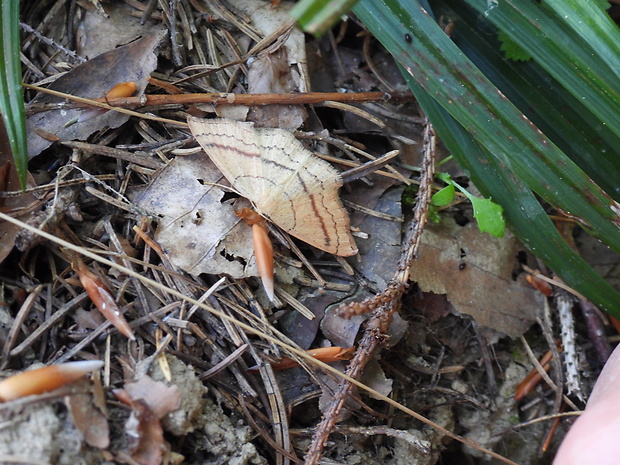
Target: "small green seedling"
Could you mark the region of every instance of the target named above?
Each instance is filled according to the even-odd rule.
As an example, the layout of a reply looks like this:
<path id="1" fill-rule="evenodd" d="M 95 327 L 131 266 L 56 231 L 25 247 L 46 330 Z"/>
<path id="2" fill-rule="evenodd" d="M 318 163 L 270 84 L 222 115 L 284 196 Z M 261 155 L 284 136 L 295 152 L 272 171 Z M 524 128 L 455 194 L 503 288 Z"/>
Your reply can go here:
<path id="1" fill-rule="evenodd" d="M 506 58 L 510 60 L 517 61 L 528 61 L 532 59 L 532 56 L 524 49 L 513 40 L 504 32 L 500 31 L 498 39 L 501 43 L 500 50 L 504 53 Z"/>
<path id="2" fill-rule="evenodd" d="M 475 197 L 464 188 L 457 183 L 446 173 L 438 173 L 437 177 L 447 184 L 447 186 L 434 194 L 431 200 L 431 205 L 435 207 L 445 206 L 454 200 L 457 189 L 465 195 L 472 204 L 473 208 L 474 216 L 477 221 L 480 232 L 487 232 L 496 237 L 502 237 L 505 231 L 505 220 L 503 214 L 503 208 L 489 199 Z"/>

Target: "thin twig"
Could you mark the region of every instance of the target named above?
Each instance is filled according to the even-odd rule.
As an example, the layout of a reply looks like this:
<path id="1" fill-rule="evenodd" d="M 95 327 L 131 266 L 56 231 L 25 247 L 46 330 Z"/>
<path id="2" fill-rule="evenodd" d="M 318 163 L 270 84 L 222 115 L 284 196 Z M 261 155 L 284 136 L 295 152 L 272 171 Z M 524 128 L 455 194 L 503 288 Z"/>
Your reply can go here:
<path id="1" fill-rule="evenodd" d="M 76 52 L 68 49 L 62 45 L 42 34 L 27 24 L 20 22 L 19 24 L 21 29 L 33 35 L 38 39 L 47 44 L 57 49 L 68 56 L 77 61 L 84 64 L 87 60 L 83 57 L 79 56 Z"/>
<path id="2" fill-rule="evenodd" d="M 363 302 L 347 304 L 340 307 L 339 313 L 347 316 L 374 311 L 367 325 L 366 330 L 347 372 L 348 377 L 358 379 L 377 348 L 387 340 L 386 334 L 394 314 L 400 307 L 400 300 L 407 286 L 412 262 L 417 252 L 425 223 L 432 192 L 431 186 L 434 174 L 434 162 L 436 142 L 435 132 L 428 121 L 424 133 L 424 158 L 420 184 L 413 218 L 409 226 L 397 270 L 384 292 Z M 305 465 L 316 465 L 320 460 L 323 449 L 344 405 L 350 394 L 353 385 L 345 380 L 335 394 L 333 402 L 318 428 L 306 456 Z"/>

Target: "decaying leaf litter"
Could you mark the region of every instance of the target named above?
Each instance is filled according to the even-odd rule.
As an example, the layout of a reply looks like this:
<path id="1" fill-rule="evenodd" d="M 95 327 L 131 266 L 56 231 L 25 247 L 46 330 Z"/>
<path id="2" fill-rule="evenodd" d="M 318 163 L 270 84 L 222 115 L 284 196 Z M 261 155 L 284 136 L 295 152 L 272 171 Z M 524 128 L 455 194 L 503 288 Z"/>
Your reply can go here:
<path id="1" fill-rule="evenodd" d="M 92 273 L 120 307 L 136 337 L 135 343 L 113 330 L 81 287 L 68 246 L 60 246 L 22 229 L 13 250 L 3 242 L 2 365 L 6 372 L 21 371 L 36 363 L 56 363 L 70 360 L 105 360 L 105 368 L 91 379 L 31 400 L 0 406 L 12 424 L 0 434 L 0 453 L 53 463 L 74 462 L 77 457 L 100 464 L 104 459 L 138 463 L 287 463 L 304 458 L 322 413 L 334 412 L 339 378 L 316 370 L 309 362 L 275 374 L 265 361 L 296 354 L 281 350 L 275 340 L 300 348 L 360 345 L 367 353 L 360 379 L 381 395 L 391 396 L 447 430 L 481 442 L 517 463 L 534 463 L 541 438 L 548 430 L 548 422 L 515 429 L 517 422 L 555 412 L 558 395 L 541 388 L 520 406 L 511 397 L 531 365 L 521 344 L 501 336 L 517 337 L 538 317 L 546 328 L 544 315 L 536 315 L 544 299 L 525 284 L 519 262 L 535 267 L 511 236 L 493 241 L 477 232 L 466 205 L 452 206 L 422 237 L 413 269 L 413 282 L 401 298 L 404 288 L 393 280 L 397 268 L 402 279 L 409 267 L 402 268 L 402 226 L 411 222 L 410 206 L 400 206 L 421 175 L 413 167 L 444 156 L 423 139 L 424 120 L 412 103 L 377 101 L 347 107 L 332 101 L 316 105 L 230 105 L 242 93 L 373 92 L 395 94 L 406 90 L 391 60 L 351 17 L 340 30 L 317 42 L 290 28 L 283 3 L 277 7 L 264 2 L 175 2 L 173 11 L 135 3 L 57 5 L 48 11 L 41 1 L 21 19 L 39 32 L 22 35 L 26 82 L 85 98 L 102 98 L 117 82 L 136 82 L 137 93 L 133 98 L 135 110 L 146 114 L 143 118 L 110 111 L 83 122 L 74 122 L 85 111 L 73 101 L 32 91 L 28 108 L 33 178 L 29 197 L 17 197 L 26 213 L 17 217 L 114 262 L 112 265 L 83 258 Z M 377 172 L 348 183 L 339 192 L 351 216 L 351 227 L 360 254 L 345 259 L 325 253 L 287 235 L 277 224 L 270 225 L 275 256 L 276 305 L 270 304 L 254 275 L 251 229 L 239 221 L 232 212 L 248 205 L 204 156 L 184 124 L 188 116 L 252 120 L 256 126 L 288 128 L 314 153 L 331 160 L 341 172 L 396 148 L 401 156 Z M 460 458 L 461 445 L 357 389 L 348 390 L 343 409 L 331 415 L 342 422 L 335 429 L 322 456 L 342 463 L 435 463 Z M 394 322 L 383 337 L 384 321 L 340 317 L 343 302 L 352 310 L 373 306 L 395 312 Z M 181 104 L 178 99 L 139 109 L 135 105 L 143 96 L 218 93 L 218 105 L 206 101 Z M 538 354 L 548 349 L 538 329 L 526 336 Z M 182 300 L 178 293 L 198 300 L 225 315 L 211 314 L 197 304 Z M 179 227 L 169 228 L 167 241 L 161 237 L 168 219 Z M 462 175 L 454 165 L 441 168 L 454 176 Z M 77 50 L 77 57 L 63 53 L 57 45 Z M 349 362 L 333 363 L 343 371 Z M 256 365 L 260 373 L 252 374 L 247 368 Z M 14 184 L 5 184 L 4 190 L 15 190 Z M 182 251 L 187 262 L 174 257 Z"/>

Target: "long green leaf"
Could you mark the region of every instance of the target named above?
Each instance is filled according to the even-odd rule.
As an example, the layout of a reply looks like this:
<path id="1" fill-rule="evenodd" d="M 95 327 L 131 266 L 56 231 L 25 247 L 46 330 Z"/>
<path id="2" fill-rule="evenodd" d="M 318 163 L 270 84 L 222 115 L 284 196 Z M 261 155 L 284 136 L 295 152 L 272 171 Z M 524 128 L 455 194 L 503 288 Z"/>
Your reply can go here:
<path id="1" fill-rule="evenodd" d="M 27 141 L 26 137 L 23 92 L 21 84 L 21 66 L 19 54 L 20 50 L 19 33 L 19 0 L 0 0 L 0 26 L 2 33 L 0 41 L 0 112 L 4 121 L 12 150 L 16 167 L 22 188 L 26 187 L 27 171 Z"/>
<path id="2" fill-rule="evenodd" d="M 620 161 L 617 156 L 617 149 L 620 145 L 620 137 L 614 133 L 604 124 L 578 99 L 565 90 L 563 86 L 533 60 L 518 62 L 506 59 L 492 24 L 461 0 L 440 0 L 430 3 L 437 17 L 450 18 L 457 26 L 453 29 L 452 38 L 459 47 L 472 61 L 535 125 L 600 186 L 616 200 L 620 200 Z"/>
<path id="3" fill-rule="evenodd" d="M 539 195 L 557 208 L 574 217 L 585 227 L 615 250 L 620 251 L 620 219 L 615 211 L 618 205 L 525 117 L 462 53 L 424 10 L 417 1 L 407 2 L 407 9 L 397 0 L 363 0 L 353 9 L 403 66 L 439 104 L 443 107 L 494 157 L 520 178 Z"/>
<path id="4" fill-rule="evenodd" d="M 411 76 L 404 74 L 420 105 L 433 124 L 442 141 L 469 175 L 474 183 L 484 195 L 492 196 L 493 200 L 505 206 L 504 213 L 513 231 L 535 255 L 551 266 L 555 273 L 590 300 L 616 317 L 620 317 L 620 294 L 615 290 L 582 259 L 563 239 L 529 188 L 518 179 L 510 175 L 500 163 L 492 157 L 442 108 L 425 92 Z"/>
<path id="5" fill-rule="evenodd" d="M 297 20 L 300 25 L 305 31 L 314 35 L 320 37 L 332 27 L 341 19 L 342 15 L 346 14 L 358 0 L 300 0 L 293 8 L 290 12 L 291 16 Z"/>
<path id="6" fill-rule="evenodd" d="M 616 250 L 620 250 L 620 232 L 618 225 L 617 204 L 588 177 L 520 112 L 458 49 L 416 0 L 404 2 L 396 0 L 362 0 L 353 10 L 378 39 L 390 50 L 405 69 L 407 77 L 415 79 L 416 84 L 412 88 L 436 126 L 443 124 L 443 120 L 435 121 L 438 109 L 431 109 L 428 99 L 459 122 L 459 130 L 450 129 L 447 123 L 438 131 L 463 164 L 470 170 L 474 182 L 486 193 L 503 206 L 512 229 L 529 247 L 571 285 L 580 290 L 595 303 L 611 312 L 618 312 L 620 296 L 577 255 L 560 237 L 530 189 L 558 208 L 577 217 L 584 226 Z"/>
<path id="7" fill-rule="evenodd" d="M 502 0 L 494 3 L 483 0 L 464 0 L 533 56 L 535 60 L 553 76 L 614 132 L 620 135 L 620 32 L 609 16 L 592 1 L 572 0 L 545 0 L 541 2 L 514 0 Z"/>

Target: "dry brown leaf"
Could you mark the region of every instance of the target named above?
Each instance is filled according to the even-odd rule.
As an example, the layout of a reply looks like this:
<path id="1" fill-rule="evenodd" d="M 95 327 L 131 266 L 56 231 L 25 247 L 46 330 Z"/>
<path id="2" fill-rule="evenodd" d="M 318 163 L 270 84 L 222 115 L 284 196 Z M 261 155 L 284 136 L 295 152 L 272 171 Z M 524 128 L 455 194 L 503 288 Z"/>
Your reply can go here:
<path id="1" fill-rule="evenodd" d="M 97 311 L 88 311 L 81 308 L 77 308 L 74 314 L 74 319 L 77 325 L 76 331 L 81 332 L 86 332 L 95 330 L 105 323 L 105 319 L 101 313 Z"/>
<path id="2" fill-rule="evenodd" d="M 163 434 L 163 429 L 159 420 L 156 416 L 149 408 L 143 400 L 139 399 L 131 401 L 132 412 L 125 425 L 126 434 L 128 438 L 129 447 L 132 458 L 141 465 L 161 465 L 164 448 L 165 446 Z"/>
<path id="3" fill-rule="evenodd" d="M 143 375 L 135 382 L 126 384 L 125 389 L 133 400 L 142 399 L 153 414 L 159 419 L 178 408 L 182 399 L 176 386 L 167 386 L 164 382 L 154 381 L 149 375 Z"/>
<path id="4" fill-rule="evenodd" d="M 112 87 L 119 83 L 132 81 L 136 83 L 138 88 L 136 95 L 141 95 L 146 87 L 146 79 L 157 66 L 157 56 L 153 53 L 163 37 L 163 32 L 157 35 L 145 37 L 132 43 L 102 54 L 78 66 L 52 83 L 48 88 L 80 97 L 91 98 L 103 97 Z M 28 117 L 26 122 L 28 134 L 28 154 L 31 159 L 53 143 L 49 140 L 40 136 L 34 128 L 53 134 L 61 140 L 85 140 L 91 133 L 106 127 L 117 128 L 129 119 L 128 115 L 114 111 L 109 111 L 95 118 L 64 127 L 68 122 L 81 115 L 82 109 L 63 110 L 65 109 L 36 113 Z M 40 94 L 30 104 L 60 103 L 63 99 L 47 94 Z"/>
<path id="5" fill-rule="evenodd" d="M 82 56 L 91 58 L 114 49 L 120 45 L 128 43 L 137 38 L 156 34 L 165 27 L 160 23 L 148 20 L 143 25 L 140 18 L 130 14 L 135 9 L 126 2 L 105 2 L 105 8 L 108 18 L 95 8 L 85 9 L 76 36 L 76 52 Z"/>
<path id="6" fill-rule="evenodd" d="M 256 58 L 248 62 L 249 67 L 247 79 L 248 85 L 247 93 L 284 93 L 309 91 L 307 72 L 306 44 L 304 35 L 299 28 L 295 27 L 291 31 L 281 47 L 275 51 L 271 49 L 259 54 Z M 288 13 L 293 4 L 289 2 L 281 2 L 276 8 L 261 0 L 236 0 L 231 2 L 234 6 L 249 17 L 254 28 L 266 36 L 292 22 Z M 260 127 L 275 127 L 293 129 L 299 128 L 304 122 L 307 116 L 307 112 L 303 106 L 284 105 L 254 106 L 251 111 L 250 120 Z M 233 117 L 230 114 L 220 116 Z"/>
<path id="7" fill-rule="evenodd" d="M 428 225 L 422 237 L 422 242 L 418 256 L 412 267 L 411 280 L 417 282 L 422 291 L 438 294 L 447 294 L 447 298 L 458 312 L 472 316 L 479 325 L 494 329 L 512 337 L 517 337 L 527 330 L 535 320 L 536 309 L 542 305 L 542 296 L 525 282 L 514 281 L 512 277 L 513 270 L 517 267 L 517 254 L 525 248 L 508 232 L 501 238 L 495 238 L 479 231 L 476 224 L 472 221 L 462 228 L 450 218 L 445 217 L 439 225 Z"/>
<path id="8" fill-rule="evenodd" d="M 67 397 L 67 403 L 71 413 L 76 428 L 81 432 L 85 441 L 90 445 L 102 449 L 108 448 L 110 444 L 109 432 L 109 427 L 107 419 L 101 410 L 94 405 L 93 396 L 90 394 L 84 394 L 78 393 Z"/>
<path id="9" fill-rule="evenodd" d="M 179 268 L 195 276 L 202 273 L 217 274 L 224 273 L 236 279 L 258 275 L 253 253 L 251 229 L 233 213 L 234 207 L 228 202 L 221 203 L 226 192 L 214 184 L 228 184 L 214 164 L 204 153 L 182 157 L 177 157 L 166 166 L 143 194 L 139 195 L 136 201 L 139 206 L 159 217 L 159 224 L 155 237 L 156 241 L 163 247 L 173 264 Z"/>
<path id="10" fill-rule="evenodd" d="M 143 374 L 136 382 L 126 383 L 124 389 L 115 390 L 114 394 L 122 401 L 132 407 L 132 412 L 125 426 L 132 458 L 142 465 L 160 465 L 163 452 L 166 446 L 164 442 L 162 425 L 160 420 L 169 413 L 178 409 L 181 404 L 181 395 L 176 386 L 169 386 L 162 382 L 153 380 L 150 376 Z"/>
<path id="11" fill-rule="evenodd" d="M 288 12 L 295 4 L 291 2 L 281 2 L 278 7 L 272 8 L 270 4 L 260 0 L 234 0 L 229 2 L 243 13 L 250 17 L 253 26 L 266 36 L 281 28 L 284 24 L 292 22 Z M 300 92 L 306 92 L 310 91 L 307 70 L 306 42 L 304 33 L 296 26 L 290 32 L 283 45 L 286 50 L 286 58 L 291 69 L 291 78 L 294 82 L 295 89 Z"/>
<path id="12" fill-rule="evenodd" d="M 203 396 L 208 390 L 198 378 L 193 368 L 187 365 L 174 356 L 166 355 L 166 359 L 170 372 L 171 379 L 169 382 L 161 369 L 161 364 L 152 362 L 150 358 L 143 360 L 136 365 L 135 371 L 140 379 L 145 375 L 139 375 L 148 371 L 149 375 L 154 381 L 173 386 L 180 393 L 173 397 L 180 398 L 180 405 L 162 418 L 162 425 L 166 431 L 177 436 L 183 436 L 203 426 L 204 419 L 202 415 L 204 408 L 204 401 Z"/>
<path id="13" fill-rule="evenodd" d="M 5 128 L 3 119 L 0 117 L 0 191 L 17 191 L 21 189 L 17 172 L 14 164 L 12 160 L 12 152 Z M 4 260 L 14 247 L 15 239 L 21 228 L 9 222 L 0 222 L 0 263 Z M 38 199 L 32 194 L 24 194 L 14 197 L 0 198 L 0 207 L 3 212 L 9 213 L 15 210 L 24 209 Z M 30 215 L 32 211 L 27 211 L 21 215 L 16 216 L 17 218 L 25 221 Z M 35 183 L 32 177 L 28 173 L 28 183 L 27 187 L 33 187 Z"/>
<path id="14" fill-rule="evenodd" d="M 251 62 L 248 72 L 248 93 L 290 93 L 295 91 L 287 57 L 287 51 L 284 47 L 275 52 L 262 55 Z M 249 119 L 260 127 L 276 127 L 288 129 L 296 129 L 302 126 L 307 116 L 307 112 L 303 106 L 295 105 L 268 105 L 266 106 L 256 106 L 251 108 Z"/>

